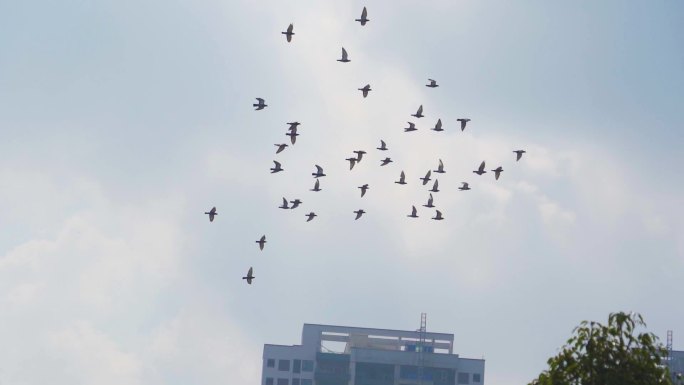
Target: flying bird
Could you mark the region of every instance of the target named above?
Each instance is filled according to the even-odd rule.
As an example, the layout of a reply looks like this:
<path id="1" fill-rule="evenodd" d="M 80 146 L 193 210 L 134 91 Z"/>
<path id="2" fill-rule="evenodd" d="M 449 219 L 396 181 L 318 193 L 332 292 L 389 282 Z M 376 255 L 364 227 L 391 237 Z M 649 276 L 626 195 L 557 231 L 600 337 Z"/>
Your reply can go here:
<path id="1" fill-rule="evenodd" d="M 407 217 L 416 218 L 418 218 L 417 211 L 416 207 L 414 206 L 412 206 L 412 211 L 410 215 L 407 215 Z"/>
<path id="2" fill-rule="evenodd" d="M 392 162 L 391 158 L 387 157 L 385 159 L 381 160 L 381 166 L 384 166 Z"/>
<path id="3" fill-rule="evenodd" d="M 420 105 L 416 113 L 411 115 L 412 116 L 416 117 L 417 118 L 421 118 L 425 116 L 422 114 L 423 110 L 423 106 L 421 105 Z"/>
<path id="4" fill-rule="evenodd" d="M 357 163 L 360 163 L 364 154 L 366 154 L 366 151 L 360 150 L 356 150 L 358 151 L 352 151 L 357 154 Z"/>
<path id="5" fill-rule="evenodd" d="M 431 172 L 430 170 L 426 173 L 425 177 L 419 178 L 419 179 L 423 181 L 423 185 L 426 185 L 430 180 Z"/>
<path id="6" fill-rule="evenodd" d="M 281 163 L 277 161 L 274 160 L 273 163 L 274 163 L 274 167 L 269 169 L 271 170 L 271 173 L 275 173 L 285 170 L 281 167 Z"/>
<path id="7" fill-rule="evenodd" d="M 266 242 L 266 237 L 264 234 L 259 240 L 255 241 L 255 242 L 259 244 L 260 251 L 261 250 L 263 250 Z"/>
<path id="8" fill-rule="evenodd" d="M 480 175 L 486 173 L 485 169 L 484 171 L 485 165 L 485 161 L 482 161 L 482 162 L 479 167 L 478 170 L 472 172 Z"/>
<path id="9" fill-rule="evenodd" d="M 444 167 L 443 163 L 441 159 L 439 159 L 439 164 L 437 170 L 434 170 L 435 173 L 445 173 L 444 168 Z"/>
<path id="10" fill-rule="evenodd" d="M 366 98 L 368 94 L 371 90 L 369 83 L 362 88 L 357 89 L 361 91 L 362 91 L 364 99 L 365 98 Z"/>
<path id="11" fill-rule="evenodd" d="M 255 107 L 255 110 L 261 110 L 268 106 L 264 103 L 264 99 L 260 98 L 256 98 L 258 102 L 259 103 L 253 104 L 253 107 Z"/>
<path id="12" fill-rule="evenodd" d="M 313 176 L 316 178 L 323 177 L 327 175 L 323 172 L 323 168 L 321 166 L 317 165 L 315 165 L 316 169 L 316 172 L 312 173 L 312 177 Z"/>
<path id="13" fill-rule="evenodd" d="M 291 42 L 292 38 L 292 37 L 295 33 L 293 31 L 293 24 L 291 23 L 288 27 L 286 32 L 281 32 L 281 33 L 286 35 L 287 42 Z"/>
<path id="14" fill-rule="evenodd" d="M 458 188 L 459 190 L 464 191 L 470 190 L 469 184 L 466 182 L 461 182 L 462 184 L 462 186 Z"/>
<path id="15" fill-rule="evenodd" d="M 210 222 L 213 222 L 215 216 L 218 215 L 217 210 L 216 212 L 216 207 L 212 207 L 212 208 L 209 212 L 205 212 L 205 214 L 209 215 L 209 218 Z"/>
<path id="16" fill-rule="evenodd" d="M 367 213 L 364 210 L 360 209 L 356 211 L 353 212 L 356 214 L 355 220 L 357 220 L 365 213 Z"/>
<path id="17" fill-rule="evenodd" d="M 296 137 L 299 136 L 299 135 L 296 128 L 290 128 L 288 133 L 285 134 L 285 135 L 290 137 L 291 143 L 293 145 L 294 145 L 296 141 Z"/>
<path id="18" fill-rule="evenodd" d="M 278 147 L 276 151 L 276 155 L 277 154 L 283 151 L 289 145 L 285 144 L 273 144 Z"/>
<path id="19" fill-rule="evenodd" d="M 312 220 L 317 216 L 314 212 L 310 212 L 310 213 L 304 215 L 307 217 L 306 223 L 307 222 L 308 222 Z"/>
<path id="20" fill-rule="evenodd" d="M 427 87 L 434 88 L 439 87 L 434 79 L 428 79 L 430 83 L 425 86 Z"/>
<path id="21" fill-rule="evenodd" d="M 460 118 L 462 119 L 457 119 L 461 124 L 461 129 L 463 132 L 466 127 L 467 122 L 468 122 L 472 119 L 464 118 Z"/>
<path id="22" fill-rule="evenodd" d="M 516 153 L 516 161 L 519 161 L 524 153 L 526 153 L 526 151 L 524 150 L 517 150 L 512 152 Z"/>
<path id="23" fill-rule="evenodd" d="M 345 63 L 348 62 L 350 62 L 350 59 L 348 59 L 348 55 L 346 50 L 342 47 L 342 55 L 341 59 L 337 59 L 337 61 Z"/>
<path id="24" fill-rule="evenodd" d="M 405 179 L 405 174 L 403 170 L 402 169 L 399 180 L 394 182 L 401 185 L 405 185 L 406 184 Z"/>
<path id="25" fill-rule="evenodd" d="M 438 121 L 435 126 L 435 127 L 431 129 L 438 132 L 443 131 L 445 130 L 442 128 L 442 124 L 441 119 L 438 119 Z"/>
<path id="26" fill-rule="evenodd" d="M 296 122 L 288 122 L 287 124 L 291 126 L 287 129 L 290 130 L 294 129 L 296 132 L 297 127 L 302 123 L 294 121 Z"/>
<path id="27" fill-rule="evenodd" d="M 415 129 L 415 124 L 411 122 L 408 122 L 409 126 L 408 128 L 404 128 L 404 131 L 407 132 L 416 131 L 417 129 L 416 127 Z"/>
<path id="28" fill-rule="evenodd" d="M 431 208 L 436 207 L 433 204 L 433 198 L 432 194 L 430 194 L 427 202 L 424 206 L 423 204 L 424 207 Z"/>
<path id="29" fill-rule="evenodd" d="M 360 22 L 361 26 L 365 26 L 365 24 L 369 21 L 371 20 L 367 19 L 367 11 L 365 6 L 362 11 L 361 17 L 360 19 L 356 19 L 354 20 Z"/>
<path id="30" fill-rule="evenodd" d="M 310 189 L 310 191 L 312 191 L 316 192 L 321 191 L 320 187 L 320 183 L 319 179 L 316 179 L 315 184 L 313 189 Z"/>
<path id="31" fill-rule="evenodd" d="M 279 206 L 279 208 L 284 209 L 289 209 L 288 203 L 287 199 L 283 197 L 283 202 L 281 206 Z"/>
<path id="32" fill-rule="evenodd" d="M 440 190 L 438 188 L 438 181 L 436 178 L 432 188 L 428 191 L 435 192 L 439 192 Z"/>
<path id="33" fill-rule="evenodd" d="M 350 162 L 350 170 L 352 170 L 357 161 L 357 158 L 353 157 L 351 158 L 344 159 Z"/>
<path id="34" fill-rule="evenodd" d="M 436 220 L 442 220 L 444 219 L 441 212 L 442 211 L 436 210 L 436 216 L 431 219 Z"/>
<path id="35" fill-rule="evenodd" d="M 292 201 L 289 202 L 293 204 L 292 205 L 290 208 L 290 209 L 294 209 L 298 207 L 301 203 L 303 203 L 300 199 L 296 199 Z"/>
<path id="36" fill-rule="evenodd" d="M 363 197 L 368 189 L 369 189 L 369 185 L 367 184 L 365 184 L 357 188 L 361 189 L 361 197 Z"/>
<path id="37" fill-rule="evenodd" d="M 502 167 L 500 166 L 493 170 L 492 170 L 495 174 L 495 179 L 498 180 L 500 175 L 502 171 L 504 171 Z"/>
<path id="38" fill-rule="evenodd" d="M 247 281 L 247 283 L 251 285 L 253 279 L 255 279 L 255 276 L 253 276 L 253 269 L 251 266 L 248 271 L 247 276 L 241 278 Z"/>
<path id="39" fill-rule="evenodd" d="M 375 149 L 383 151 L 389 150 L 388 149 L 385 142 L 382 139 L 381 142 L 381 146 Z"/>

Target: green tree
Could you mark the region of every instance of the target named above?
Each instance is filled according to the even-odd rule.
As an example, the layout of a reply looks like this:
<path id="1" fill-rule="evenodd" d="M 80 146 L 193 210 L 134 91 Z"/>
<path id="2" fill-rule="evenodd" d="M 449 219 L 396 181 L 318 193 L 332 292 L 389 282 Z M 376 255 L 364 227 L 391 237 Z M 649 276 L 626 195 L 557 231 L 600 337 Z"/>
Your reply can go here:
<path id="1" fill-rule="evenodd" d="M 568 340 L 557 356 L 550 358 L 547 362 L 549 367 L 528 385 L 672 385 L 667 369 L 661 362 L 661 357 L 665 357 L 667 353 L 654 334 L 635 330 L 646 325 L 639 314 L 619 312 L 609 314 L 607 326 L 596 322 L 584 321 L 574 329 L 572 337 Z"/>

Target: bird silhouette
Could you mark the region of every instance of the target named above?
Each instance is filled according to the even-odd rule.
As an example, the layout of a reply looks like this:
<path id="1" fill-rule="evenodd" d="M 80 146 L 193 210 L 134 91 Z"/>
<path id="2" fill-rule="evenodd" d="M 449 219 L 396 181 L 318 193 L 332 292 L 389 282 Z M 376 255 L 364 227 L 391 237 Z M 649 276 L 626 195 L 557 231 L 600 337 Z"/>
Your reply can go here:
<path id="1" fill-rule="evenodd" d="M 405 179 L 405 174 L 403 170 L 402 170 L 400 174 L 400 177 L 398 181 L 395 181 L 396 184 L 404 185 L 406 184 Z"/>
<path id="2" fill-rule="evenodd" d="M 337 61 L 345 63 L 348 62 L 350 62 L 350 59 L 348 59 L 348 55 L 346 50 L 342 47 L 342 55 L 341 59 L 337 59 Z"/>
<path id="3" fill-rule="evenodd" d="M 283 202 L 281 206 L 279 206 L 279 208 L 284 209 L 289 209 L 290 207 L 288 205 L 288 201 L 284 196 L 283 198 Z"/>
<path id="4" fill-rule="evenodd" d="M 357 151 L 352 151 L 357 154 L 357 163 L 360 163 L 364 154 L 366 154 L 366 151 L 360 150 L 355 150 Z"/>
<path id="5" fill-rule="evenodd" d="M 365 26 L 365 24 L 369 21 L 371 20 L 367 19 L 367 12 L 366 7 L 364 7 L 361 14 L 361 18 L 360 19 L 356 19 L 354 20 L 360 22 L 361 26 Z"/>
<path id="6" fill-rule="evenodd" d="M 431 208 L 436 207 L 433 204 L 433 198 L 432 194 L 430 194 L 427 202 L 424 206 L 423 204 L 424 207 Z"/>
<path id="7" fill-rule="evenodd" d="M 440 132 L 445 130 L 442 128 L 442 124 L 441 119 L 438 119 L 438 120 L 434 128 L 431 129 L 434 131 Z"/>
<path id="8" fill-rule="evenodd" d="M 271 170 L 271 173 L 275 173 L 285 170 L 281 167 L 281 163 L 277 161 L 274 160 L 273 163 L 274 163 L 274 167 L 269 169 Z"/>
<path id="9" fill-rule="evenodd" d="M 462 184 L 462 186 L 458 188 L 459 190 L 464 191 L 470 190 L 469 185 L 467 182 L 461 182 Z"/>
<path id="10" fill-rule="evenodd" d="M 299 136 L 296 126 L 292 127 L 292 125 L 288 130 L 289 132 L 284 135 L 291 137 L 290 138 L 292 146 L 293 145 L 294 145 L 296 141 L 296 137 Z"/>
<path id="11" fill-rule="evenodd" d="M 412 206 L 412 211 L 410 215 L 407 215 L 407 217 L 416 218 L 418 218 L 417 211 L 416 207 L 414 206 Z"/>
<path id="12" fill-rule="evenodd" d="M 294 128 L 295 132 L 297 128 L 301 123 L 296 121 L 294 122 L 290 122 L 286 123 L 290 126 L 288 129 L 289 130 L 293 130 Z"/>
<path id="13" fill-rule="evenodd" d="M 434 170 L 435 173 L 445 173 L 444 168 L 444 167 L 443 163 L 441 159 L 439 159 L 439 164 L 437 170 Z"/>
<path id="14" fill-rule="evenodd" d="M 299 207 L 300 204 L 303 203 L 300 199 L 296 199 L 292 201 L 289 202 L 293 204 L 292 205 L 290 208 L 290 209 L 294 209 L 298 207 Z"/>
<path id="15" fill-rule="evenodd" d="M 526 151 L 524 150 L 517 150 L 512 152 L 516 153 L 516 161 L 519 161 L 524 153 L 526 153 Z"/>
<path id="16" fill-rule="evenodd" d="M 434 79 L 428 79 L 430 83 L 425 86 L 427 87 L 434 88 L 439 87 Z"/>
<path id="17" fill-rule="evenodd" d="M 317 165 L 315 165 L 316 169 L 316 172 L 312 173 L 312 177 L 313 176 L 316 178 L 323 177 L 327 175 L 323 172 L 323 168 L 321 166 Z"/>
<path id="18" fill-rule="evenodd" d="M 425 116 L 422 114 L 423 110 L 423 106 L 421 105 L 420 105 L 416 113 L 411 115 L 412 116 L 416 117 L 417 118 L 421 118 Z"/>
<path id="19" fill-rule="evenodd" d="M 285 144 L 273 144 L 278 147 L 276 151 L 276 155 L 277 154 L 283 151 L 289 145 Z"/>
<path id="20" fill-rule="evenodd" d="M 255 241 L 255 242 L 259 244 L 260 251 L 261 250 L 263 250 L 265 245 L 267 241 L 266 242 L 266 237 L 264 234 L 259 240 Z"/>
<path id="21" fill-rule="evenodd" d="M 425 185 L 430 181 L 431 171 L 429 170 L 424 177 L 418 178 L 423 181 L 423 185 Z"/>
<path id="22" fill-rule="evenodd" d="M 295 33 L 293 31 L 293 24 L 291 23 L 288 27 L 286 31 L 287 32 L 281 32 L 281 33 L 286 35 L 286 38 L 288 43 L 291 42 L 292 38 L 292 37 Z"/>
<path id="23" fill-rule="evenodd" d="M 387 157 L 385 159 L 381 160 L 381 166 L 384 166 L 392 162 L 391 158 Z"/>
<path id="24" fill-rule="evenodd" d="M 368 84 L 363 87 L 364 88 L 359 88 L 358 90 L 362 91 L 363 97 L 366 98 L 368 94 L 371 90 L 371 88 L 369 84 Z"/>
<path id="25" fill-rule="evenodd" d="M 356 163 L 357 159 L 358 158 L 353 157 L 344 159 L 350 162 L 350 170 L 352 170 Z"/>
<path id="26" fill-rule="evenodd" d="M 241 278 L 247 281 L 247 283 L 251 285 L 253 279 L 254 281 L 255 277 L 254 275 L 253 277 L 253 269 L 251 266 L 248 271 L 247 276 Z"/>
<path id="27" fill-rule="evenodd" d="M 256 98 L 258 102 L 259 103 L 253 104 L 253 107 L 255 107 L 255 110 L 261 110 L 268 106 L 265 103 L 264 99 L 260 98 Z"/>
<path id="28" fill-rule="evenodd" d="M 440 210 L 436 210 L 436 216 L 431 219 L 435 220 L 442 220 L 444 219 Z"/>
<path id="29" fill-rule="evenodd" d="M 486 173 L 485 168 L 485 161 L 482 161 L 482 162 L 479 167 L 478 170 L 472 172 L 480 175 Z"/>
<path id="30" fill-rule="evenodd" d="M 361 189 L 361 197 L 363 197 L 368 189 L 369 189 L 369 185 L 367 184 L 365 184 L 357 188 Z"/>
<path id="31" fill-rule="evenodd" d="M 502 167 L 500 166 L 493 170 L 492 170 L 495 174 L 495 179 L 498 180 L 500 176 L 501 172 L 503 172 L 504 171 Z"/>
<path id="32" fill-rule="evenodd" d="M 460 118 L 462 119 L 456 119 L 461 123 L 460 127 L 463 132 L 466 127 L 467 122 L 468 122 L 472 119 L 464 118 Z"/>
<path id="33" fill-rule="evenodd" d="M 308 222 L 312 220 L 317 216 L 314 212 L 310 212 L 310 213 L 304 215 L 307 217 L 306 223 L 307 222 Z"/>
<path id="34" fill-rule="evenodd" d="M 320 183 L 319 179 L 316 179 L 315 184 L 313 189 L 310 189 L 310 191 L 318 192 L 322 190 L 321 188 L 320 190 Z"/>
<path id="35" fill-rule="evenodd" d="M 439 192 L 440 190 L 438 188 L 438 181 L 439 180 L 435 179 L 433 186 L 429 191 L 434 192 Z"/>
<path id="36" fill-rule="evenodd" d="M 355 220 L 357 220 L 365 213 L 367 213 L 364 210 L 360 209 L 356 211 L 353 212 L 356 214 Z"/>
<path id="37" fill-rule="evenodd" d="M 404 128 L 404 132 L 409 132 L 418 130 L 415 128 L 415 124 L 411 122 L 408 122 L 409 126 L 408 128 Z"/>
<path id="38" fill-rule="evenodd" d="M 375 149 L 383 151 L 389 150 L 388 149 L 385 142 L 382 139 L 381 142 L 381 146 Z"/>
<path id="39" fill-rule="evenodd" d="M 212 208 L 209 212 L 205 212 L 205 214 L 209 215 L 209 218 L 210 222 L 213 222 L 215 216 L 218 215 L 217 210 L 216 212 L 216 207 L 212 207 Z"/>

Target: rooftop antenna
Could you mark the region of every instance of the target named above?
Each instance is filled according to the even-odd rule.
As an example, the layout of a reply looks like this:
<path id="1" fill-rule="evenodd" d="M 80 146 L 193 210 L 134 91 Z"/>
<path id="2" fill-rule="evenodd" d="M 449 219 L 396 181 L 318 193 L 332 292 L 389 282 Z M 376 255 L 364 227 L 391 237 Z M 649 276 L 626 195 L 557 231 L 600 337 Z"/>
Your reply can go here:
<path id="1" fill-rule="evenodd" d="M 424 361 L 424 355 L 426 336 L 426 325 L 427 313 L 421 313 L 421 320 L 419 332 L 418 355 L 419 353 L 418 360 L 418 376 L 419 384 L 422 385 L 423 383 Z"/>
<path id="2" fill-rule="evenodd" d="M 666 348 L 667 352 L 667 356 L 666 360 L 667 362 L 667 366 L 670 372 L 672 379 L 673 384 L 675 380 L 675 374 L 672 369 L 672 364 L 673 358 L 672 354 L 673 348 L 673 331 L 668 329 L 667 333 Z"/>

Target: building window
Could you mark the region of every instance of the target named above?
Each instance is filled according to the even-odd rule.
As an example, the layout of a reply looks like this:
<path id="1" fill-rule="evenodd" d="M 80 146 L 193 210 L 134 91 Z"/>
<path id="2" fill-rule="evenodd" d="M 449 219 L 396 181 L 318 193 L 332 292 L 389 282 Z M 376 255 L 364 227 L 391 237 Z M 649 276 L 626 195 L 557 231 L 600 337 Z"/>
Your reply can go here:
<path id="1" fill-rule="evenodd" d="M 313 370 L 313 361 L 309 360 L 303 360 L 302 363 L 302 371 L 307 372 L 312 372 Z"/>
<path id="2" fill-rule="evenodd" d="M 457 383 L 460 384 L 469 384 L 470 374 L 468 373 L 458 373 Z"/>
<path id="3" fill-rule="evenodd" d="M 277 384 L 278 385 L 289 385 L 289 379 L 279 378 L 278 377 Z"/>
<path id="4" fill-rule="evenodd" d="M 292 385 L 300 385 L 300 379 L 298 378 L 293 378 L 292 381 Z"/>
<path id="5" fill-rule="evenodd" d="M 301 385 L 312 385 L 312 379 L 301 379 Z"/>
<path id="6" fill-rule="evenodd" d="M 290 360 L 279 360 L 278 363 L 278 370 L 281 371 L 289 371 L 290 369 Z"/>
<path id="7" fill-rule="evenodd" d="M 267 367 L 271 368 L 275 367 L 275 359 L 267 359 Z"/>
<path id="8" fill-rule="evenodd" d="M 274 379 L 269 377 L 265 379 L 265 385 L 274 385 Z"/>
<path id="9" fill-rule="evenodd" d="M 293 372 L 296 373 L 300 373 L 301 369 L 301 361 L 302 360 L 297 359 L 293 360 Z"/>
<path id="10" fill-rule="evenodd" d="M 476 383 L 480 383 L 481 381 L 481 375 L 478 373 L 474 373 L 473 376 L 473 382 Z"/>

